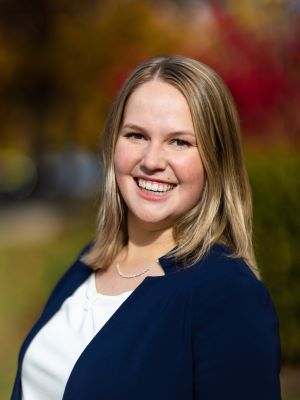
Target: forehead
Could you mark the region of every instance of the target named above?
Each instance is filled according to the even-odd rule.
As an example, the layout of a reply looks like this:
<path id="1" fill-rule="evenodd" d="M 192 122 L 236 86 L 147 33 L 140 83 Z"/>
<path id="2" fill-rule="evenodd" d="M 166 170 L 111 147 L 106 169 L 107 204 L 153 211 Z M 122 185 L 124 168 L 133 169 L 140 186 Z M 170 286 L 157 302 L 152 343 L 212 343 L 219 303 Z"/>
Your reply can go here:
<path id="1" fill-rule="evenodd" d="M 170 84 L 159 80 L 153 80 L 139 86 L 129 97 L 125 106 L 123 118 L 123 125 L 127 123 L 144 124 L 151 124 L 160 123 L 170 127 L 170 129 L 179 128 L 178 124 L 183 126 L 182 128 L 194 130 L 189 106 L 183 94 L 176 88 Z"/>

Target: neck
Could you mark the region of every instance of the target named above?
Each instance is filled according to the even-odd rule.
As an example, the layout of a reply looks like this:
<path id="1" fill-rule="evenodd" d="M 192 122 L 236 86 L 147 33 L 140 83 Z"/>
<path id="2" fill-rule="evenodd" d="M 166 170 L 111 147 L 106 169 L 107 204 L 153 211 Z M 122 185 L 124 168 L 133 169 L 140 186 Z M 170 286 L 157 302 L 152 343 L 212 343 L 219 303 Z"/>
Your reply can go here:
<path id="1" fill-rule="evenodd" d="M 163 227 L 145 226 L 129 219 L 128 220 L 128 242 L 124 259 L 129 263 L 133 261 L 140 264 L 144 262 L 149 262 L 162 256 L 175 247 L 175 242 L 173 236 L 173 227 Z"/>

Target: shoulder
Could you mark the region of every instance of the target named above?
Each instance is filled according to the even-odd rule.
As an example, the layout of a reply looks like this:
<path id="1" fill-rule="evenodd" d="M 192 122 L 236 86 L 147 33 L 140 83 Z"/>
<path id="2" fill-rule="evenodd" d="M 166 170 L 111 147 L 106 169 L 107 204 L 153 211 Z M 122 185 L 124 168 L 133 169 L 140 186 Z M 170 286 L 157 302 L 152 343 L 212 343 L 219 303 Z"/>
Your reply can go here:
<path id="1" fill-rule="evenodd" d="M 243 259 L 239 258 L 232 257 L 232 252 L 226 247 L 218 244 L 214 244 L 205 256 L 197 263 L 190 268 L 192 268 L 199 273 L 204 274 L 212 278 L 221 276 L 225 278 L 240 276 L 250 280 L 258 281 L 258 280 L 250 268 Z"/>
<path id="2" fill-rule="evenodd" d="M 276 312 L 267 288 L 264 283 L 257 278 L 246 263 L 242 259 L 230 257 L 230 251 L 223 246 L 215 245 L 205 257 L 201 261 L 190 268 L 190 275 L 187 279 L 190 281 L 191 289 L 192 307 L 196 323 L 205 319 L 209 319 L 221 314 L 234 324 L 243 323 L 247 320 L 247 323 L 258 324 L 267 322 L 274 326 L 278 324 Z"/>
<path id="3" fill-rule="evenodd" d="M 220 398 L 220 390 L 227 394 L 227 398 L 255 398 L 260 399 L 267 398 L 272 393 L 274 398 L 278 399 L 279 387 L 280 347 L 278 318 L 267 289 L 263 283 L 255 276 L 243 260 L 229 257 L 230 253 L 220 246 L 214 246 L 202 261 L 190 268 L 189 276 L 190 294 L 190 306 L 192 345 L 198 389 L 205 398 Z M 248 383 L 251 376 L 251 385 Z"/>
<path id="4" fill-rule="evenodd" d="M 57 284 L 58 285 L 62 283 L 71 279 L 75 276 L 85 274 L 90 271 L 90 267 L 82 262 L 81 259 L 89 250 L 93 244 L 94 243 L 90 242 L 84 246 L 76 255 L 74 260 L 59 280 Z"/>
<path id="5" fill-rule="evenodd" d="M 84 280 L 88 278 L 92 271 L 89 266 L 88 266 L 81 261 L 81 257 L 87 252 L 88 252 L 93 243 L 90 242 L 80 251 L 75 259 L 56 284 L 49 297 L 45 307 L 45 310 L 52 305 L 63 301 L 66 297 L 70 296 L 79 285 L 84 282 Z"/>
<path id="6" fill-rule="evenodd" d="M 219 245 L 214 245 L 206 255 L 197 263 L 186 270 L 190 272 L 190 279 L 196 289 L 203 286 L 211 290 L 222 290 L 230 292 L 235 288 L 244 287 L 249 287 L 249 290 L 261 290 L 265 285 L 256 277 L 250 268 L 243 259 L 231 257 L 231 251 L 226 247 Z"/>

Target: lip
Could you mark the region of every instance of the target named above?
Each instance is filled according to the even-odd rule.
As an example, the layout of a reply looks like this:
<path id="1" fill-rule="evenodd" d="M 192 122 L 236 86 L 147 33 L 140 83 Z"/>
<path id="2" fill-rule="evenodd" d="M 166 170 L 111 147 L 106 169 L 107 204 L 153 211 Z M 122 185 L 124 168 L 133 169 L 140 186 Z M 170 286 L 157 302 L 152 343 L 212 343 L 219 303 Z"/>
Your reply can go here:
<path id="1" fill-rule="evenodd" d="M 154 183 L 158 183 L 165 184 L 173 185 L 174 187 L 178 185 L 175 183 L 160 179 L 155 178 L 151 178 L 144 176 L 138 176 L 134 177 L 134 179 L 137 183 L 138 178 L 139 179 L 140 179 Z"/>
<path id="2" fill-rule="evenodd" d="M 171 196 L 172 192 L 177 185 L 178 184 L 173 184 L 169 182 L 161 180 L 157 180 L 157 179 L 154 180 L 147 178 L 139 176 L 134 178 L 136 185 L 136 189 L 139 196 L 144 199 L 150 201 L 163 201 L 167 199 Z M 155 192 L 151 192 L 144 189 L 138 186 L 137 181 L 138 179 L 142 179 L 154 183 L 169 184 L 174 185 L 173 189 L 168 191 L 163 194 L 156 194 Z"/>

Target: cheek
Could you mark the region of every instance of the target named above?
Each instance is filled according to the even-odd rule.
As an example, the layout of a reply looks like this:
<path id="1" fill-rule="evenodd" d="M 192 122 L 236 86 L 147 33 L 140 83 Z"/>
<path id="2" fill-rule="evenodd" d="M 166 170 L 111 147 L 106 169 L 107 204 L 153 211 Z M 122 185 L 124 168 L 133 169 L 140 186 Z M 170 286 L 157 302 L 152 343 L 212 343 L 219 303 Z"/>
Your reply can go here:
<path id="1" fill-rule="evenodd" d="M 125 144 L 124 144 L 122 140 L 118 140 L 116 144 L 116 146 L 114 156 L 114 165 L 116 174 L 121 175 L 130 173 L 137 162 L 138 156 L 134 150 L 134 149 L 129 146 Z"/>
<path id="2" fill-rule="evenodd" d="M 202 162 L 198 154 L 196 154 L 182 159 L 178 158 L 176 162 L 176 170 L 179 181 L 183 184 L 189 185 L 189 187 L 196 191 L 200 191 L 201 193 L 204 184 L 205 174 Z"/>
<path id="3" fill-rule="evenodd" d="M 117 176 L 123 173 L 128 169 L 128 165 L 129 161 L 128 152 L 123 147 L 121 142 L 117 140 L 114 156 L 114 163 L 115 171 Z"/>

